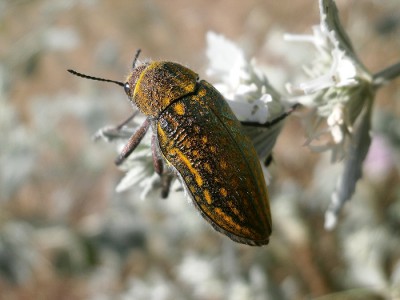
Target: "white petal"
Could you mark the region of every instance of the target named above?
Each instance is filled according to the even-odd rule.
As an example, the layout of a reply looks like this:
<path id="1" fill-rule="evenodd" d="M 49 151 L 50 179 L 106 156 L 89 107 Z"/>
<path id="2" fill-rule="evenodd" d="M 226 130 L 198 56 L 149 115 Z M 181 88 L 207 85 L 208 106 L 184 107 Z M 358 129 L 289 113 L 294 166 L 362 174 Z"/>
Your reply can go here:
<path id="1" fill-rule="evenodd" d="M 233 65 L 243 66 L 246 63 L 244 55 L 241 49 L 232 42 L 228 40 L 223 36 L 217 34 L 213 32 L 208 32 L 206 36 L 207 42 L 207 49 L 206 54 L 209 60 L 209 67 L 207 73 L 211 75 L 218 74 L 229 74 L 232 70 Z"/>

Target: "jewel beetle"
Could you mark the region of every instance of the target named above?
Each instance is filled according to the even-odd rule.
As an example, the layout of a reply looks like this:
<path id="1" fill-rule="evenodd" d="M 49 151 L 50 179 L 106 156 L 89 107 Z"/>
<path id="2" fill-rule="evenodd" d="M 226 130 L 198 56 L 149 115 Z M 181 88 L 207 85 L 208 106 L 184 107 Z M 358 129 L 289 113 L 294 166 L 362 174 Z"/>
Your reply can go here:
<path id="1" fill-rule="evenodd" d="M 71 74 L 90 79 L 115 83 L 123 87 L 129 99 L 147 118 L 131 137 L 116 160 L 118 165 L 134 150 L 150 127 L 152 128 L 152 145 L 155 171 L 161 175 L 163 174 L 163 161 L 175 171 L 199 212 L 215 229 L 237 242 L 245 244 L 259 246 L 268 244 L 272 228 L 272 221 L 266 184 L 261 166 L 252 142 L 244 133 L 242 126 L 221 94 L 208 82 L 200 79 L 195 72 L 177 63 L 165 61 L 154 61 L 138 64 L 137 60 L 140 50 L 136 54 L 133 64 L 133 69 L 124 82 L 90 76 L 68 69 Z"/>

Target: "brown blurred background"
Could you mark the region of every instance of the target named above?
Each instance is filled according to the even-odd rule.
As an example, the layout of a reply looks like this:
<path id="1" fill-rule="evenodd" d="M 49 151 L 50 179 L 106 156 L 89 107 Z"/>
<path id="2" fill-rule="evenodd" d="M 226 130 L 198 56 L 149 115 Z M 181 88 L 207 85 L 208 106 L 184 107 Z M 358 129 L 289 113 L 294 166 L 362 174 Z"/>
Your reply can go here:
<path id="1" fill-rule="evenodd" d="M 215 31 L 238 43 L 248 55 L 274 68 L 288 81 L 302 67 L 294 64 L 296 57 L 279 39 L 282 33 L 311 33 L 311 26 L 319 23 L 318 4 L 315 0 L 288 1 L 256 0 L 241 1 L 155 0 L 150 1 L 68 0 L 2 1 L 0 7 L 0 299 L 154 299 L 301 299 L 326 295 L 359 287 L 366 299 L 380 299 L 385 281 L 363 280 L 351 274 L 355 268 L 343 250 L 349 228 L 366 228 L 357 223 L 330 233 L 323 230 L 323 217 L 337 173 L 326 158 L 311 152 L 304 146 L 305 136 L 297 117 L 291 118 L 277 144 L 272 169 L 271 199 L 293 199 L 278 212 L 272 245 L 257 249 L 233 244 L 210 229 L 181 195 L 175 199 L 141 201 L 137 196 L 138 190 L 117 194 L 114 189 L 123 174 L 112 164 L 116 153 L 113 145 L 91 141 L 92 134 L 105 125 L 117 123 L 127 117 L 131 108 L 122 90 L 112 85 L 79 79 L 65 72 L 70 68 L 96 76 L 122 81 L 130 70 L 132 59 L 137 48 L 142 48 L 142 58 L 172 60 L 189 66 L 205 78 L 205 33 Z M 365 65 L 374 73 L 398 61 L 400 57 L 400 4 L 396 1 L 354 1 L 337 1 L 342 22 Z M 398 169 L 391 169 L 376 182 L 364 181 L 361 191 L 370 196 L 369 203 L 382 214 L 383 223 L 386 209 L 399 202 Z M 376 100 L 377 111 L 398 115 L 399 80 L 380 90 Z M 382 272 L 389 282 L 396 283 L 393 271 L 399 269 L 399 254 L 391 247 L 388 256 L 382 256 Z M 283 93 L 283 87 L 273 73 L 267 75 Z M 356 199 L 349 205 L 355 209 L 366 204 Z M 399 234 L 397 222 L 393 230 Z"/>

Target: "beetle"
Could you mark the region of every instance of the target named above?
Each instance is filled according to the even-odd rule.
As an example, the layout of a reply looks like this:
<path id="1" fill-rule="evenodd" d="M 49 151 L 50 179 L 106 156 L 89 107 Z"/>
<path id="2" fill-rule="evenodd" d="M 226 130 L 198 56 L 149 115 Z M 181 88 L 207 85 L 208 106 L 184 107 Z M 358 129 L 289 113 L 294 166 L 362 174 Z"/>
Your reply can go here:
<path id="1" fill-rule="evenodd" d="M 198 211 L 214 228 L 236 242 L 256 246 L 267 245 L 272 229 L 272 222 L 266 183 L 261 166 L 252 142 L 244 133 L 241 122 L 237 119 L 224 98 L 211 84 L 204 80 L 200 80 L 197 73 L 177 63 L 165 61 L 154 61 L 137 64 L 140 49 L 134 58 L 133 69 L 124 82 L 116 81 L 87 75 L 71 70 L 67 70 L 72 74 L 89 79 L 115 83 L 123 87 L 129 99 L 147 118 L 131 137 L 116 160 L 116 164 L 122 163 L 136 148 L 150 127 L 152 128 L 152 148 L 155 172 L 164 175 L 163 162 L 175 171 Z M 267 124 L 262 124 L 263 127 L 273 125 L 291 112 Z M 245 123 L 245 125 L 258 125 L 251 123 Z"/>

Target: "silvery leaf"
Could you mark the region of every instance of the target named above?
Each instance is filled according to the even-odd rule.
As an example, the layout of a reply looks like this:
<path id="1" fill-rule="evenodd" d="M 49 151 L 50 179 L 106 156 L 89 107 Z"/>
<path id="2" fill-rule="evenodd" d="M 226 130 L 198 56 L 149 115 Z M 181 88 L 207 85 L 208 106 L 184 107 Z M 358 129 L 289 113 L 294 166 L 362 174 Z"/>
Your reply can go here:
<path id="1" fill-rule="evenodd" d="M 348 152 L 344 164 L 344 170 L 338 181 L 338 185 L 336 191 L 333 193 L 331 202 L 325 215 L 325 228 L 332 229 L 336 224 L 337 215 L 346 201 L 350 199 L 354 193 L 357 181 L 362 177 L 362 164 L 368 152 L 371 141 L 370 131 L 371 125 L 371 114 L 373 97 L 365 100 L 369 102 L 368 103 L 359 117 L 358 123 L 354 129 L 353 138 L 347 150 Z"/>

